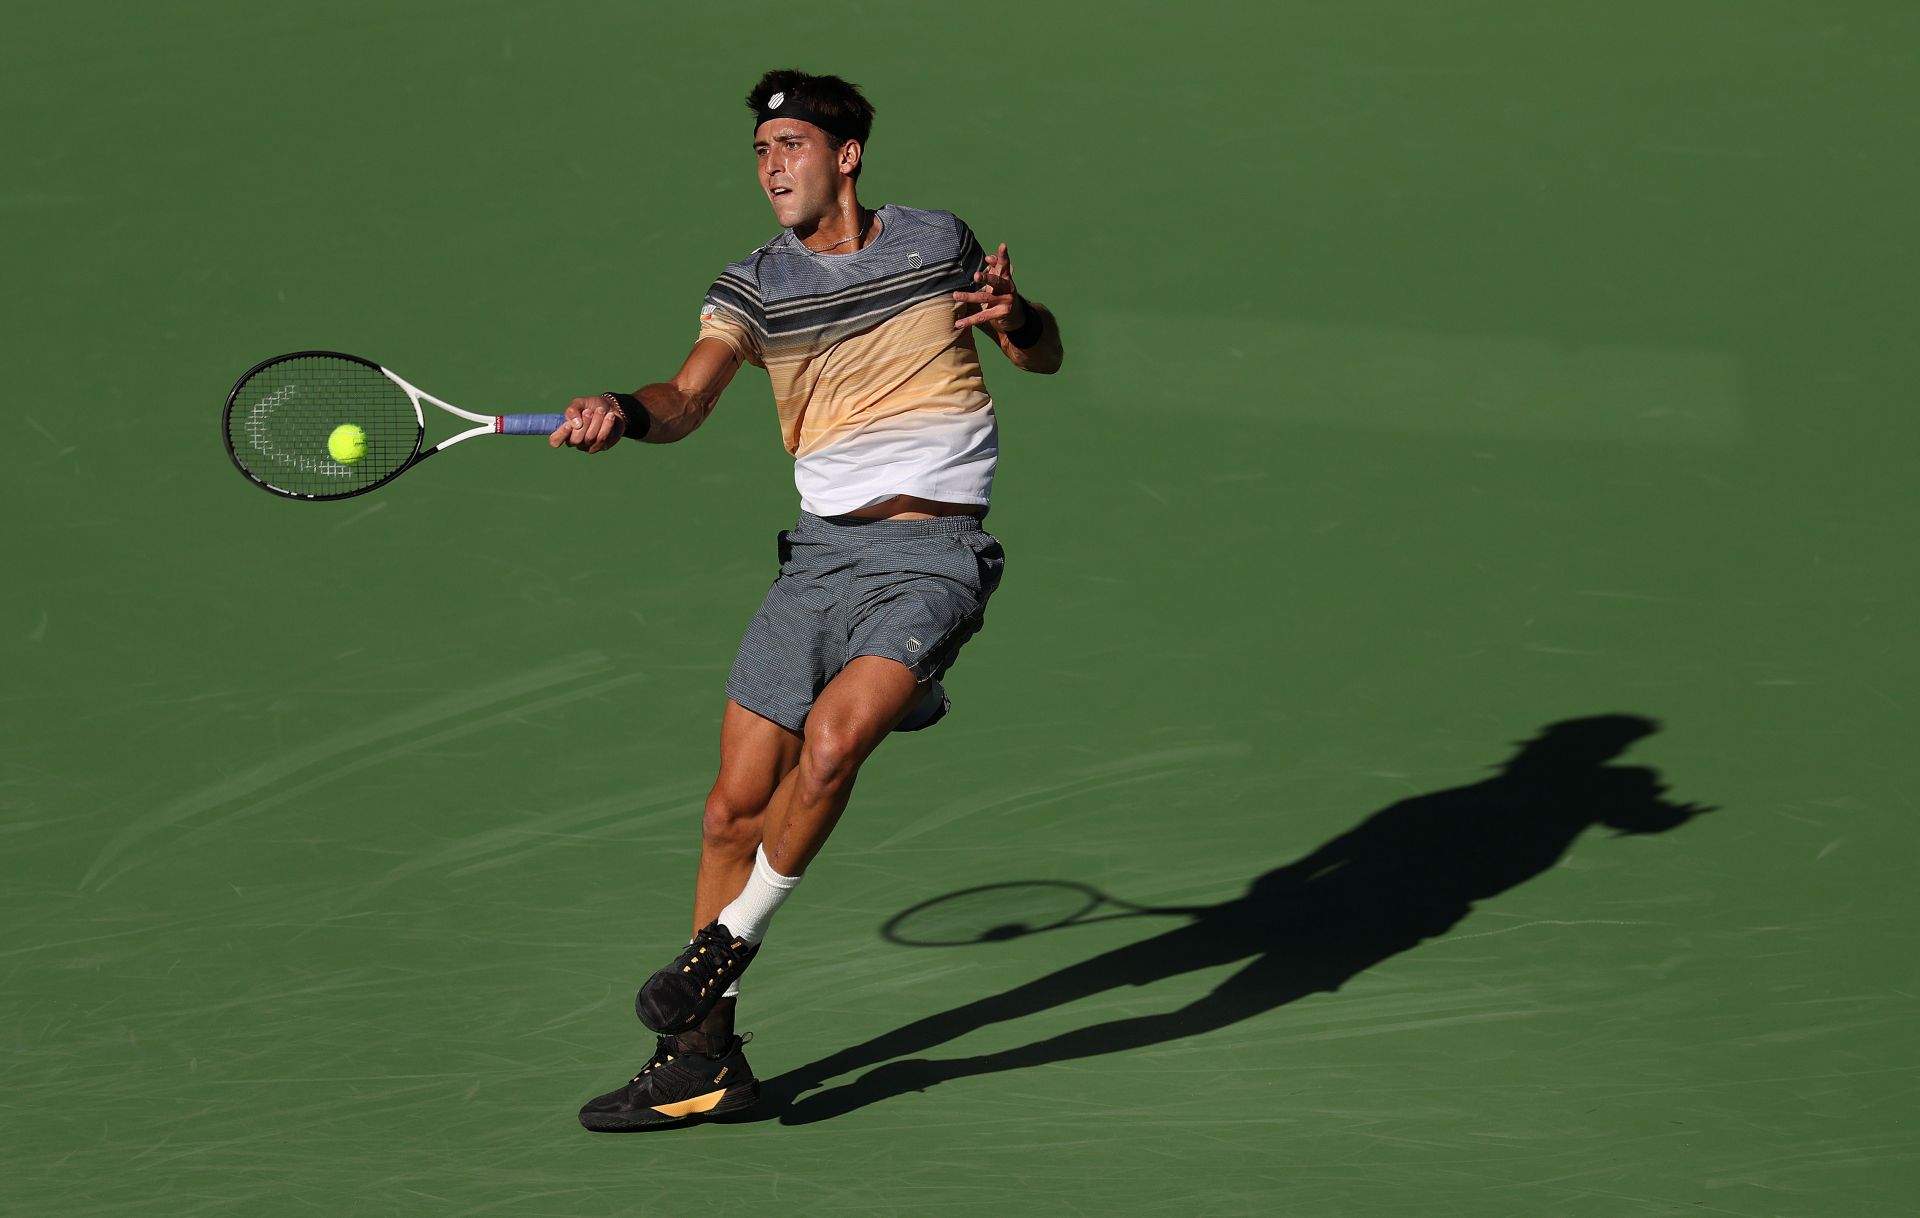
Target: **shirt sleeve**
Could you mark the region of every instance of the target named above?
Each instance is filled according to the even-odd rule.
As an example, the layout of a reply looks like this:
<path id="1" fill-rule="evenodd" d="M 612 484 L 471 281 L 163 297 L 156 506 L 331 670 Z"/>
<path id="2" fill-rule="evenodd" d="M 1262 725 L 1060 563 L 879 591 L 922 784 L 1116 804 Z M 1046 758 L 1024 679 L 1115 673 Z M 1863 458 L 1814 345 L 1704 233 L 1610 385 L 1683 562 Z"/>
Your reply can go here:
<path id="1" fill-rule="evenodd" d="M 974 274 L 985 269 L 985 254 L 974 233 L 964 221 L 955 215 L 953 222 L 955 226 L 958 249 L 959 271 L 968 284 L 972 284 Z"/>
<path id="2" fill-rule="evenodd" d="M 709 289 L 700 311 L 698 338 L 711 338 L 725 343 L 740 359 L 764 368 L 763 338 L 765 333 L 764 311 L 756 284 L 731 268 L 720 276 Z"/>

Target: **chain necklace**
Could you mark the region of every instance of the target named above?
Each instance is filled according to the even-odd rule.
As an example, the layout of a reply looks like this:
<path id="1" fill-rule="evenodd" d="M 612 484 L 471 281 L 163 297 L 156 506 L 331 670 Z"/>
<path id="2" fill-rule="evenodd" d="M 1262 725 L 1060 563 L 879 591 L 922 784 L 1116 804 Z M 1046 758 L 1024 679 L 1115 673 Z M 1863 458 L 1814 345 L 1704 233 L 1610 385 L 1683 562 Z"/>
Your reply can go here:
<path id="1" fill-rule="evenodd" d="M 872 217 L 875 213 L 869 213 L 863 208 L 860 226 L 856 233 L 848 237 L 824 247 L 811 251 L 817 253 L 824 253 L 837 247 L 862 238 L 865 234 Z"/>

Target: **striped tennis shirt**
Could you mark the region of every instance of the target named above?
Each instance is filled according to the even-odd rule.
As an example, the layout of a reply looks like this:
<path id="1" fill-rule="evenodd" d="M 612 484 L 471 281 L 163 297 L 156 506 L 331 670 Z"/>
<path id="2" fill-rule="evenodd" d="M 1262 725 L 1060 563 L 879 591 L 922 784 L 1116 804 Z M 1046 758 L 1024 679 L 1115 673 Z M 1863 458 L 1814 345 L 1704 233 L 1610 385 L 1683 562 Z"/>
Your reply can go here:
<path id="1" fill-rule="evenodd" d="M 821 516 L 841 515 L 901 494 L 954 503 L 988 505 L 998 450 L 997 425 L 971 328 L 954 329 L 961 305 L 950 294 L 974 288 L 972 275 L 984 267 L 984 255 L 971 230 L 953 214 L 887 205 L 878 209 L 881 231 L 869 245 L 848 254 L 815 254 L 787 229 L 746 259 L 729 265 L 709 290 L 701 312 L 699 336 L 725 342 L 741 359 L 767 369 L 803 510 Z"/>

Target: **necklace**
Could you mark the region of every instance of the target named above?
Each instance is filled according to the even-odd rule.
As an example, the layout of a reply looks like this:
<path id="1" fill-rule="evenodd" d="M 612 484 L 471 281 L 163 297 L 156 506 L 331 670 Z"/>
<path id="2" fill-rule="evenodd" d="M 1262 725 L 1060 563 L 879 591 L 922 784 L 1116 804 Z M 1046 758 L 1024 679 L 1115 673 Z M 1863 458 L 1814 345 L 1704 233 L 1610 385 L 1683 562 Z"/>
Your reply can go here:
<path id="1" fill-rule="evenodd" d="M 814 250 L 815 253 L 824 253 L 837 247 L 862 238 L 864 236 L 872 215 L 877 213 L 868 213 L 863 207 L 861 222 L 859 228 L 853 235 L 824 247 Z"/>

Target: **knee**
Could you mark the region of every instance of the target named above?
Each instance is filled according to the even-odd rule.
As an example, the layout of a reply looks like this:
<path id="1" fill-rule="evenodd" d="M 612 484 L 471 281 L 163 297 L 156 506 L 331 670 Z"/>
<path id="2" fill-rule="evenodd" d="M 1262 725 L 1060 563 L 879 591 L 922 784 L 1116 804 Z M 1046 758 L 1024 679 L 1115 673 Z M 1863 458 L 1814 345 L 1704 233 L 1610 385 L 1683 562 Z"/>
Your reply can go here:
<path id="1" fill-rule="evenodd" d="M 738 794 L 717 786 L 708 796 L 703 815 L 703 845 L 709 849 L 749 851 L 760 842 L 761 826 L 766 801 L 741 798 Z"/>
<path id="2" fill-rule="evenodd" d="M 857 737 L 852 733 L 831 725 L 809 726 L 802 753 L 803 776 L 816 795 L 829 795 L 842 793 L 851 787 L 864 756 Z"/>

